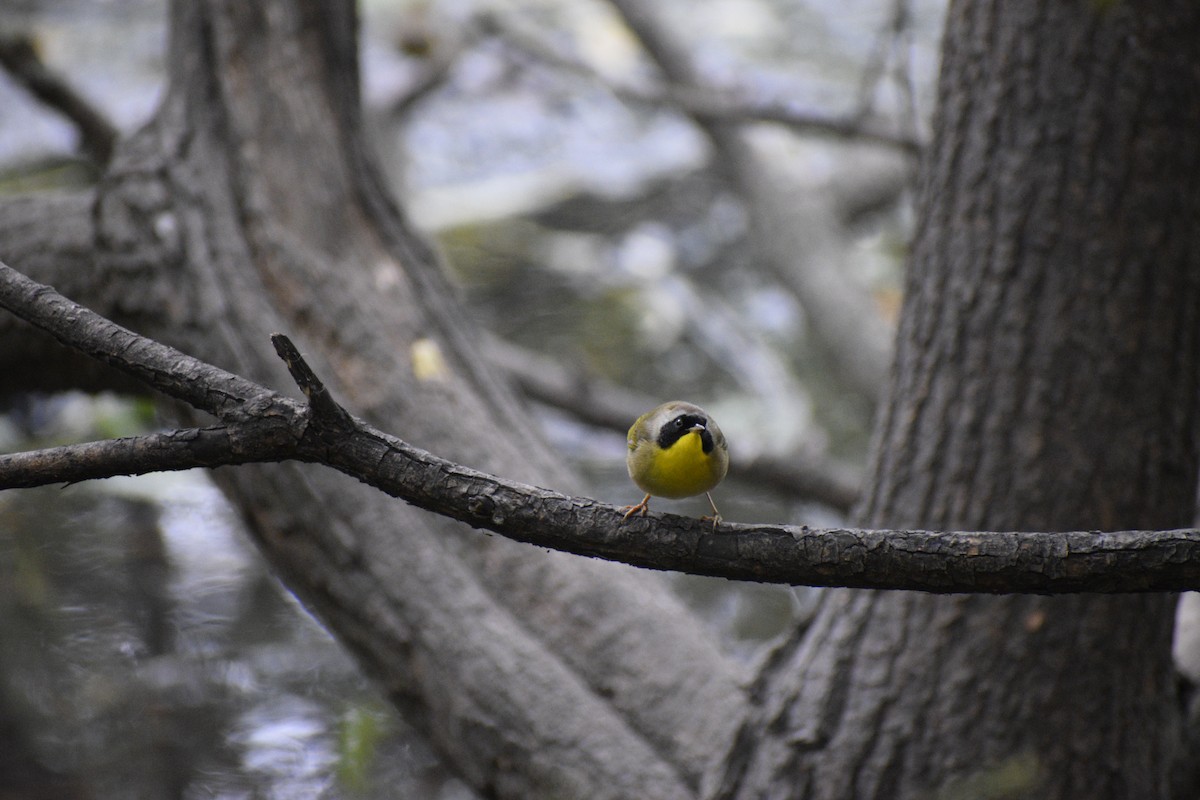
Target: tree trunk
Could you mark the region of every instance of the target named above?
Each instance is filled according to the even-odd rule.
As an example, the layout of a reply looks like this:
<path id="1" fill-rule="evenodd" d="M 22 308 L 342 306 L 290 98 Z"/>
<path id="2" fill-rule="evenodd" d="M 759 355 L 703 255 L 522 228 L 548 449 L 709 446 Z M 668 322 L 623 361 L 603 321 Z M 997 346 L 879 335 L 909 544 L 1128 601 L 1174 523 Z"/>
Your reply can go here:
<path id="1" fill-rule="evenodd" d="M 1200 341 L 1200 85 L 1200 6 L 1188 0 L 1133 4 L 963 1 L 951 8 L 945 40 L 936 138 L 921 172 L 918 229 L 912 253 L 890 398 L 876 432 L 869 494 L 859 516 L 864 526 L 996 530 L 1171 528 L 1192 523 L 1197 479 L 1197 408 Z M 1163 798 L 1179 733 L 1170 651 L 1174 596 L 956 597 L 840 590 L 828 593 L 809 632 L 780 649 L 763 679 L 765 700 L 728 757 L 723 796 L 833 798 Z"/>
<path id="2" fill-rule="evenodd" d="M 269 561 L 474 787 L 494 797 L 694 797 L 704 776 L 715 794 L 733 797 L 1163 797 L 1176 728 L 1169 658 L 1172 597 L 991 598 L 829 591 L 812 626 L 778 648 L 760 676 L 750 717 L 737 669 L 652 575 L 493 540 L 413 510 L 324 469 L 291 464 L 219 471 Z M 1188 524 L 1196 485 L 1200 206 L 1200 19 L 1192 0 L 1133 4 L 957 2 L 950 15 L 936 141 L 923 168 L 920 216 L 891 392 L 876 439 L 873 489 L 860 516 L 865 524 L 987 529 L 1148 528 Z M 352 2 L 178 0 L 173 4 L 170 85 L 155 121 L 123 143 L 97 192 L 3 203 L 0 257 L 121 322 L 280 389 L 292 385 L 268 347 L 271 330 L 292 334 L 342 402 L 381 427 L 460 462 L 528 481 L 570 485 L 508 392 L 492 375 L 431 254 L 389 200 L 362 140 Z M 85 375 L 36 367 L 49 349 L 0 319 L 0 366 L 7 391 L 71 384 Z M 410 353 L 418 340 L 441 351 L 445 368 L 431 378 L 417 377 Z"/>
<path id="3" fill-rule="evenodd" d="M 275 330 L 291 334 L 342 403 L 379 426 L 456 461 L 527 481 L 569 488 L 574 481 L 552 458 L 506 386 L 496 380 L 433 255 L 391 201 L 363 141 L 360 116 L 354 2 L 180 0 L 172 5 L 169 87 L 154 121 L 121 146 L 95 195 L 23 202 L 1 257 L 107 315 L 232 371 L 285 390 L 291 385 L 267 338 Z M 242 510 L 258 544 L 282 579 L 329 627 L 472 786 L 493 797 L 692 797 L 712 752 L 738 723 L 744 707 L 740 667 L 720 653 L 710 634 L 651 573 L 514 545 L 415 510 L 326 468 L 288 464 L 217 471 L 217 479 Z M 15 366 L 8 392 L 49 384 L 28 368 L 20 345 L 0 347 L 0 368 Z M 418 377 L 410 353 L 418 340 L 438 349 L 445 367 L 432 377 Z M 53 206 L 64 215 L 40 223 L 36 209 Z M 13 342 L 24 331 L 7 321 L 0 334 Z M 91 270 L 80 272 L 81 250 L 90 253 Z"/>

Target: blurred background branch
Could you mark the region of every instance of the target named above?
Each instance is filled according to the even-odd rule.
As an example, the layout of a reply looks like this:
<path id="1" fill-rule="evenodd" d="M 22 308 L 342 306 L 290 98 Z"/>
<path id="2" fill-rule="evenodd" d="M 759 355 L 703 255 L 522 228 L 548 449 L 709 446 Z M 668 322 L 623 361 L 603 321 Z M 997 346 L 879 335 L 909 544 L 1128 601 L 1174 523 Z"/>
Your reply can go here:
<path id="1" fill-rule="evenodd" d="M 806 312 L 831 370 L 849 387 L 875 403 L 890 360 L 892 333 L 865 291 L 851 280 L 833 245 L 836 220 L 828 211 L 828 205 L 788 180 L 775 155 L 762 155 L 740 129 L 698 114 L 695 119 L 714 145 L 722 165 L 746 202 L 754 234 L 752 242 L 759 257 L 781 284 L 791 290 Z M 668 81 L 690 91 L 704 80 L 689 54 L 660 19 L 655 8 L 632 0 L 610 0 Z"/>
<path id="2" fill-rule="evenodd" d="M 75 126 L 79 133 L 79 148 L 100 167 L 107 164 L 112 154 L 118 132 L 105 113 L 77 91 L 67 78 L 46 65 L 39 55 L 35 41 L 32 37 L 19 35 L 0 35 L 0 64 L 12 78 L 47 107 L 61 114 Z"/>

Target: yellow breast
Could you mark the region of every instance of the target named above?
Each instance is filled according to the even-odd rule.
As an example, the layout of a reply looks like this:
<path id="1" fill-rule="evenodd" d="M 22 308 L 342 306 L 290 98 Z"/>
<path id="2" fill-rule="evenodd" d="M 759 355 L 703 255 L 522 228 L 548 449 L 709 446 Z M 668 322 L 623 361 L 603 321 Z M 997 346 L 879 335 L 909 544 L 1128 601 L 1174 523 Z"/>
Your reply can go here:
<path id="1" fill-rule="evenodd" d="M 631 477 L 642 490 L 654 496 L 673 499 L 688 497 L 709 491 L 719 483 L 724 476 L 726 461 L 717 447 L 709 455 L 703 452 L 701 437 L 698 432 L 692 431 L 682 437 L 669 448 L 664 450 L 652 442 L 644 441 L 629 455 L 628 464 Z"/>

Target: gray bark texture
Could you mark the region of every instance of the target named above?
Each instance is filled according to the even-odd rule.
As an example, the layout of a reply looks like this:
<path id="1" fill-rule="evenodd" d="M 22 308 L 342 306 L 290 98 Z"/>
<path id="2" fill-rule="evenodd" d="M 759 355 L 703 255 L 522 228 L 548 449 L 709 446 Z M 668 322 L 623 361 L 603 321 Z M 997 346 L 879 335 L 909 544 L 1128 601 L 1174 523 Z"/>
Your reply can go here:
<path id="1" fill-rule="evenodd" d="M 1196 490 L 1200 279 L 1200 6 L 1188 0 L 1140 4 L 1020 1 L 953 3 L 945 39 L 936 138 L 921 170 L 918 218 L 889 398 L 878 425 L 861 524 L 997 530 L 1164 528 L 1191 524 Z M 827 593 L 811 629 L 781 650 L 763 679 L 761 709 L 731 754 L 724 796 L 822 798 L 1165 798 L 1178 730 L 1170 651 L 1175 596 L 957 597 L 837 590 Z"/>
<path id="2" fill-rule="evenodd" d="M 752 682 L 652 574 L 481 536 L 319 466 L 291 463 L 216 471 L 269 562 L 463 778 L 484 796 L 504 798 L 1164 798 L 1179 728 L 1169 659 L 1173 596 L 984 597 L 836 590 L 825 593 L 813 623 L 777 646 Z M 963 0 L 950 9 L 935 142 L 922 167 L 919 220 L 890 390 L 876 435 L 871 481 L 858 521 L 870 527 L 1029 531 L 1174 528 L 1191 523 L 1197 477 L 1200 314 L 1200 8 L 1192 0 L 1116 3 Z M 169 87 L 155 120 L 119 146 L 96 191 L 0 203 L 0 259 L 128 326 L 281 392 L 293 385 L 268 343 L 271 331 L 288 332 L 340 402 L 372 424 L 451 460 L 512 478 L 571 491 L 574 481 L 546 451 L 506 385 L 496 379 L 436 260 L 383 188 L 361 132 L 352 2 L 177 0 L 172 9 Z M 2 391 L 114 385 L 107 372 L 64 357 L 58 345 L 0 316 Z M 420 378 L 410 356 L 417 341 L 437 346 L 447 366 L 438 376 Z"/>

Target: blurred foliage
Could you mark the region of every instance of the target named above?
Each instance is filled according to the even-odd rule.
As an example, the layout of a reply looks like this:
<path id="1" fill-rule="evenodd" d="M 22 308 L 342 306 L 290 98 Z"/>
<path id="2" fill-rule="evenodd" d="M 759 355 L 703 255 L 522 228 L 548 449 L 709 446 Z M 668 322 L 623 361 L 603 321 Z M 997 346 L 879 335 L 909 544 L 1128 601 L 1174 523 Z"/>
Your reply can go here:
<path id="1" fill-rule="evenodd" d="M 1040 761 L 1035 753 L 1023 752 L 1002 760 L 996 765 L 979 769 L 974 775 L 952 782 L 937 791 L 934 800 L 1020 800 L 1038 796 L 1038 787 L 1042 781 Z"/>
<path id="2" fill-rule="evenodd" d="M 54 159 L 0 168 L 0 195 L 85 188 L 94 184 L 100 174 L 93 163 L 76 158 Z"/>
<path id="3" fill-rule="evenodd" d="M 338 731 L 337 752 L 337 772 L 340 783 L 355 794 L 362 794 L 368 787 L 373 775 L 371 768 L 378 755 L 381 741 L 391 729 L 389 712 L 382 708 L 353 705 L 343 713 Z"/>

